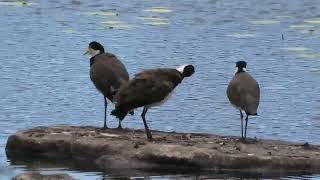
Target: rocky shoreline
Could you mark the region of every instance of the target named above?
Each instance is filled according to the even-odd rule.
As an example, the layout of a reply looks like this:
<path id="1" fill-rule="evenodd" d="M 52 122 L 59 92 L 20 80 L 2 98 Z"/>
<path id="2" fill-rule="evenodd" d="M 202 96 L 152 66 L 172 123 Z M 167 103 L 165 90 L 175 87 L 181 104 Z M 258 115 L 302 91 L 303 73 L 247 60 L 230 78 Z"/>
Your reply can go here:
<path id="1" fill-rule="evenodd" d="M 76 160 L 85 160 L 91 162 L 98 167 L 103 170 L 135 169 L 145 171 L 178 170 L 218 170 L 229 169 L 229 170 L 262 172 L 299 171 L 320 172 L 320 146 L 305 144 L 296 144 L 288 142 L 271 140 L 250 139 L 246 142 L 241 141 L 238 137 L 228 137 L 206 134 L 182 133 L 153 131 L 154 141 L 150 142 L 146 139 L 145 134 L 143 130 L 124 129 L 125 130 L 109 129 L 104 129 L 92 127 L 58 126 L 53 126 L 49 127 L 38 127 L 23 131 L 20 131 L 9 137 L 6 147 L 6 152 L 11 156 L 37 156 L 68 158 Z"/>

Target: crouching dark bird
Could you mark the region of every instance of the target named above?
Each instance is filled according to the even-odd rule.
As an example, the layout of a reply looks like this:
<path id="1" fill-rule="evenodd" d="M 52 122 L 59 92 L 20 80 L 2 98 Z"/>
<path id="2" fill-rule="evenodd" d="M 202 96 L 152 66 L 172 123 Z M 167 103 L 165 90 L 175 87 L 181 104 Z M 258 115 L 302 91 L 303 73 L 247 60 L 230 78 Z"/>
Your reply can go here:
<path id="1" fill-rule="evenodd" d="M 107 128 L 106 120 L 107 104 L 107 98 L 113 103 L 114 96 L 119 88 L 125 83 L 127 83 L 129 79 L 129 75 L 123 63 L 113 54 L 105 52 L 104 48 L 99 42 L 94 41 L 90 43 L 88 48 L 85 54 L 89 54 L 91 56 L 90 61 L 90 78 L 97 89 L 103 94 L 104 98 L 105 113 L 104 116 L 104 128 Z M 120 120 L 118 128 L 122 128 Z"/>
<path id="2" fill-rule="evenodd" d="M 236 64 L 236 72 L 233 78 L 230 82 L 227 89 L 227 95 L 230 102 L 233 105 L 240 111 L 241 125 L 241 131 L 242 139 L 246 139 L 248 116 L 252 116 L 257 115 L 257 110 L 259 105 L 260 97 L 260 90 L 258 82 L 247 72 L 246 71 L 246 67 L 247 63 L 244 61 L 238 61 Z M 245 132 L 243 137 L 243 115 L 242 111 L 246 112 L 245 125 Z"/>
<path id="3" fill-rule="evenodd" d="M 120 119 L 118 120 L 123 120 L 127 114 L 127 113 L 136 108 L 140 107 L 144 107 L 141 115 L 144 125 L 146 133 L 148 140 L 152 140 L 152 136 L 149 129 L 146 121 L 145 116 L 149 108 L 163 104 L 170 96 L 177 85 L 181 83 L 184 78 L 191 76 L 194 72 L 194 66 L 190 65 L 183 65 L 176 69 L 166 68 L 153 69 L 149 70 L 145 70 L 135 75 L 135 77 L 126 84 L 121 87 L 115 97 L 115 109 L 110 113 Z"/>

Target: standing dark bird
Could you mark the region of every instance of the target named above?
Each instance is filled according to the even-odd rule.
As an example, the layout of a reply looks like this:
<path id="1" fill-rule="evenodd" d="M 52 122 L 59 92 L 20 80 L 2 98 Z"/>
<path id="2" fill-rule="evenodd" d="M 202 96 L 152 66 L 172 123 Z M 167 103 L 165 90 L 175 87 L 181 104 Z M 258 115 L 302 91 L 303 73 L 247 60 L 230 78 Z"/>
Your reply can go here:
<path id="1" fill-rule="evenodd" d="M 129 75 L 123 63 L 114 55 L 110 53 L 105 52 L 104 47 L 99 43 L 95 41 L 90 43 L 88 48 L 85 54 L 89 54 L 91 56 L 90 61 L 90 78 L 97 89 L 103 94 L 104 98 L 105 111 L 104 122 L 104 128 L 107 128 L 106 120 L 107 102 L 107 98 L 113 103 L 114 96 L 117 91 L 123 84 L 128 82 L 129 78 Z M 120 120 L 118 128 L 122 128 Z"/>
<path id="2" fill-rule="evenodd" d="M 147 70 L 141 72 L 135 75 L 135 77 L 126 84 L 121 87 L 115 97 L 115 110 L 113 110 L 111 114 L 119 118 L 119 120 L 123 120 L 127 113 L 136 108 L 144 106 L 143 111 L 141 115 L 144 125 L 146 133 L 148 140 L 152 140 L 152 136 L 149 129 L 145 119 L 145 116 L 149 108 L 163 104 L 170 96 L 177 85 L 181 83 L 184 78 L 191 76 L 194 72 L 194 66 L 190 65 L 183 65 L 176 69 L 166 68 L 155 69 Z"/>
<path id="3" fill-rule="evenodd" d="M 240 111 L 241 125 L 241 132 L 242 138 L 246 139 L 247 126 L 248 120 L 248 116 L 251 115 L 257 115 L 257 110 L 259 105 L 260 97 L 260 90 L 258 82 L 251 76 L 246 72 L 246 64 L 248 64 L 244 61 L 238 61 L 236 64 L 236 72 L 233 78 L 230 82 L 227 89 L 227 94 L 228 98 L 232 105 L 234 105 Z M 245 134 L 243 138 L 243 116 L 242 111 L 246 112 L 246 116 L 245 121 L 246 121 L 245 128 Z"/>

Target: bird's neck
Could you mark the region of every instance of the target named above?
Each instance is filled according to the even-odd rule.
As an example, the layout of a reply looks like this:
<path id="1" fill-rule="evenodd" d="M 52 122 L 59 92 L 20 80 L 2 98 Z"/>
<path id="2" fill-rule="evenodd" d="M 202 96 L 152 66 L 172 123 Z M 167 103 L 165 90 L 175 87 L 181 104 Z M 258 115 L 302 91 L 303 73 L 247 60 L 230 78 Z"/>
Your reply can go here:
<path id="1" fill-rule="evenodd" d="M 90 58 L 90 68 L 94 63 L 94 56 Z"/>
<path id="2" fill-rule="evenodd" d="M 178 71 L 178 72 L 180 76 L 179 75 L 180 82 L 178 83 L 181 83 L 184 78 L 185 78 L 182 72 Z"/>
<path id="3" fill-rule="evenodd" d="M 100 54 L 97 54 L 91 57 L 90 60 L 90 68 L 94 63 L 95 57 L 103 53 L 98 53 Z"/>

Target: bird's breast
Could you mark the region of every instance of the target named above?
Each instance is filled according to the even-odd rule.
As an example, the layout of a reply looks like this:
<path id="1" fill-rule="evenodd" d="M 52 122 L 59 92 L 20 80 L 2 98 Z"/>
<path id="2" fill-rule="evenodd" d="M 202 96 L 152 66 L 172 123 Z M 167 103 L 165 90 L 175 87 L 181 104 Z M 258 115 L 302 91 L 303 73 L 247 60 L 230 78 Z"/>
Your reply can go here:
<path id="1" fill-rule="evenodd" d="M 157 102 L 147 105 L 148 109 L 149 108 L 162 105 L 163 104 L 171 98 L 171 97 L 174 93 L 174 91 L 171 91 L 166 97 L 165 95 L 165 99 L 164 97 L 161 101 Z"/>

